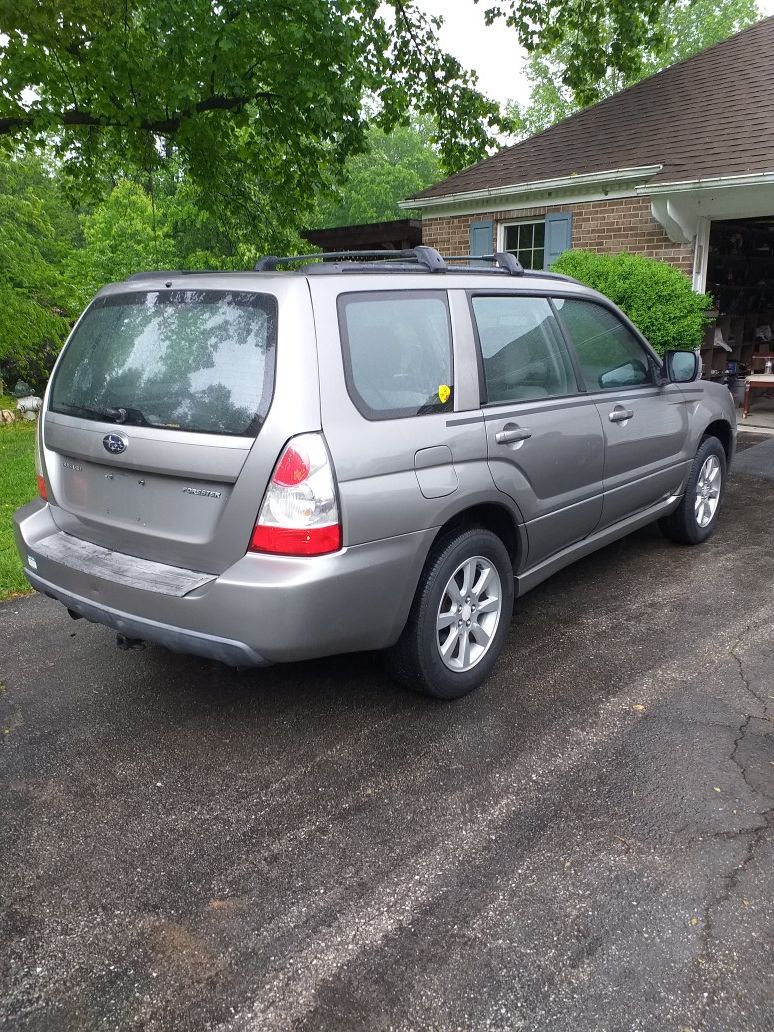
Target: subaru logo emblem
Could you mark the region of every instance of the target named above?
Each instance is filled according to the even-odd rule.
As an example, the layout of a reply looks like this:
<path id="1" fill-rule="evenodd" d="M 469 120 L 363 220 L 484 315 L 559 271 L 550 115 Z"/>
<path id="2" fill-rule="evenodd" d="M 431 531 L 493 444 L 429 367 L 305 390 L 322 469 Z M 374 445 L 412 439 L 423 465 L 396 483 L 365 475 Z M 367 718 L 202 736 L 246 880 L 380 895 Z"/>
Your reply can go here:
<path id="1" fill-rule="evenodd" d="M 124 452 L 128 445 L 128 441 L 126 437 L 117 433 L 108 433 L 103 439 L 103 446 L 110 454 L 120 454 Z"/>

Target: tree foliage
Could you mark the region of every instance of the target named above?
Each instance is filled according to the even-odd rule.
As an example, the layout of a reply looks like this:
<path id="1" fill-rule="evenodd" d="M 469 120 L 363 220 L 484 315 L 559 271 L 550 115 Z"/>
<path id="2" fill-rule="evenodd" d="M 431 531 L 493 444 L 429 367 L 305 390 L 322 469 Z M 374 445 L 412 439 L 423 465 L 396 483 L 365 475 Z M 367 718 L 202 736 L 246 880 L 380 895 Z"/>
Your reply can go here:
<path id="1" fill-rule="evenodd" d="M 78 309 L 99 286 L 143 267 L 248 267 L 259 251 L 290 252 L 301 246 L 296 230 L 316 214 L 316 223 L 380 220 L 398 215 L 396 200 L 482 157 L 513 123 L 477 90 L 475 78 L 437 43 L 438 19 L 424 15 L 417 0 L 137 0 L 0 0 L 0 295 L 4 318 L 0 331 L 0 367 L 9 378 L 20 374 L 39 384 Z M 524 46 L 538 54 L 563 45 L 563 80 L 583 103 L 606 74 L 637 75 L 666 34 L 660 11 L 686 5 L 679 0 L 467 0 L 481 4 L 482 24 L 504 18 Z"/>
<path id="2" fill-rule="evenodd" d="M 561 47 L 565 51 L 561 79 L 563 84 L 571 89 L 583 107 L 597 100 L 596 85 L 610 72 L 630 78 L 641 74 L 644 54 L 659 50 L 664 44 L 664 28 L 660 16 L 663 10 L 673 5 L 678 0 L 474 0 L 486 6 L 486 20 L 490 24 L 501 18 L 516 31 L 519 40 L 529 53 L 548 55 Z"/>
<path id="3" fill-rule="evenodd" d="M 443 173 L 450 173 L 484 156 L 511 124 L 476 88 L 476 77 L 438 45 L 439 18 L 426 16 L 416 0 L 212 0 L 65 0 L 40 5 L 39 0 L 0 0 L 0 139 L 52 144 L 81 194 L 88 187 L 100 196 L 123 175 L 154 175 L 174 158 L 221 223 L 244 226 L 266 246 L 283 247 L 282 230 L 310 208 L 318 184 L 335 180 L 345 159 L 367 147 L 364 97 L 372 97 L 380 127 L 389 132 L 412 114 L 429 118 Z M 482 23 L 504 18 L 528 50 L 542 53 L 566 45 L 565 81 L 585 103 L 609 68 L 629 76 L 642 66 L 641 52 L 656 49 L 664 31 L 657 15 L 676 0 L 473 0 L 482 5 Z"/>
<path id="4" fill-rule="evenodd" d="M 570 249 L 561 255 L 552 270 L 577 279 L 610 298 L 634 323 L 661 356 L 666 349 L 692 349 L 701 345 L 707 320 L 705 313 L 711 307 L 710 295 L 694 293 L 689 279 L 675 267 L 658 260 L 624 252 L 612 255 Z"/>
<path id="5" fill-rule="evenodd" d="M 7 39 L 0 47 L 0 138 L 53 143 L 64 168 L 82 188 L 88 183 L 102 190 L 106 179 L 136 169 L 151 175 L 174 156 L 212 206 L 260 229 L 268 246 L 275 231 L 309 203 L 320 181 L 366 143 L 363 97 L 374 97 L 381 125 L 388 130 L 403 120 L 411 108 L 432 116 L 443 169 L 451 171 L 484 155 L 493 133 L 503 128 L 498 107 L 475 90 L 475 77 L 436 44 L 436 24 L 407 0 L 227 0 L 215 5 L 209 0 L 125 0 L 121 4 L 92 0 L 60 0 L 56 5 L 30 0 L 0 0 L 0 31 Z"/>
<path id="6" fill-rule="evenodd" d="M 84 247 L 71 253 L 65 273 L 81 308 L 104 284 L 124 279 L 139 270 L 208 268 L 243 269 L 254 265 L 260 251 L 259 243 L 234 243 L 213 215 L 200 205 L 195 186 L 189 179 L 173 177 L 157 186 L 152 195 L 141 182 L 126 179 L 119 181 L 109 194 L 81 217 Z M 301 240 L 288 229 L 288 237 L 293 247 L 300 246 Z"/>
<path id="7" fill-rule="evenodd" d="M 68 271 L 70 280 L 76 287 L 81 305 L 85 305 L 93 294 L 106 283 L 122 279 L 140 270 L 170 268 L 176 266 L 175 247 L 171 239 L 166 219 L 161 211 L 157 211 L 153 201 L 139 185 L 130 181 L 121 181 L 107 198 L 83 218 L 84 247 L 72 255 Z"/>
<path id="8" fill-rule="evenodd" d="M 368 150 L 347 159 L 340 182 L 330 196 L 321 199 L 314 219 L 314 225 L 328 227 L 377 222 L 409 217 L 410 213 L 400 209 L 397 203 L 443 177 L 439 154 L 431 143 L 432 131 L 427 121 L 417 121 L 409 125 L 398 126 L 388 134 L 376 125 L 370 126 L 367 134 Z"/>
<path id="9" fill-rule="evenodd" d="M 78 237 L 78 223 L 42 162 L 31 155 L 12 162 L 0 162 L 0 312 L 0 369 L 10 385 L 19 377 L 34 383 L 46 375 L 47 367 L 67 334 L 73 307 L 73 296 L 62 273 L 63 262 Z"/>
<path id="10" fill-rule="evenodd" d="M 566 83 L 565 72 L 571 59 L 571 44 L 565 39 L 549 54 L 538 52 L 532 54 L 527 62 L 526 73 L 531 85 L 530 100 L 524 105 L 517 105 L 510 111 L 523 135 L 531 136 L 566 118 L 580 108 L 609 96 L 732 35 L 755 22 L 760 16 L 755 0 L 677 0 L 662 7 L 658 22 L 659 31 L 649 48 L 643 50 L 636 65 L 627 70 L 611 67 L 598 79 L 589 79 L 580 87 L 574 88 Z M 609 23 L 600 27 L 610 35 L 613 30 Z"/>

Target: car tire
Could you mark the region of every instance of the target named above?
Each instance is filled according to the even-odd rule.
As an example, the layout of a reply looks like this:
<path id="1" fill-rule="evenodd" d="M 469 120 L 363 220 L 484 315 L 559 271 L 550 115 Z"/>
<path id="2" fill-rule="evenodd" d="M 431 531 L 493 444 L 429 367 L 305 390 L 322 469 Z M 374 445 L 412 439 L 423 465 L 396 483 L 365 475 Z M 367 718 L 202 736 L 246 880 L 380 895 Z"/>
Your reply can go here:
<path id="1" fill-rule="evenodd" d="M 461 698 L 480 686 L 488 677 L 499 656 L 508 633 L 513 610 L 514 590 L 513 565 L 502 540 L 493 533 L 482 528 L 472 528 L 442 539 L 434 548 L 423 569 L 407 623 L 398 642 L 384 654 L 388 669 L 395 679 L 404 686 L 438 699 L 449 700 Z"/>
<path id="2" fill-rule="evenodd" d="M 660 530 L 669 540 L 686 545 L 697 545 L 707 540 L 716 529 L 725 490 L 727 464 L 725 451 L 720 441 L 714 435 L 703 438 L 693 462 L 683 498 L 675 511 L 659 521 Z"/>

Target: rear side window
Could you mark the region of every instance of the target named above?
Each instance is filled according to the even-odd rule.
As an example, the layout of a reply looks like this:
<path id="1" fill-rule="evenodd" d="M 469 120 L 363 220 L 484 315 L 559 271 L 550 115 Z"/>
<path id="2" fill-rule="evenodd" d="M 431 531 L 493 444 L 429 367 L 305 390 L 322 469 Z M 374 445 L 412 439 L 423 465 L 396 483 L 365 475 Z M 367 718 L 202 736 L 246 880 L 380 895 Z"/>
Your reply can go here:
<path id="1" fill-rule="evenodd" d="M 349 394 L 359 411 L 368 419 L 390 419 L 441 412 L 451 409 L 452 365 L 450 323 L 445 292 L 419 291 L 408 293 L 385 291 L 344 294 L 339 297 L 338 310 L 346 380 Z"/>
<path id="2" fill-rule="evenodd" d="M 586 387 L 591 391 L 650 385 L 653 381 L 652 363 L 640 342 L 612 311 L 595 302 L 564 299 L 555 299 L 555 305 L 576 349 Z"/>
<path id="3" fill-rule="evenodd" d="M 54 376 L 50 406 L 53 411 L 93 420 L 116 418 L 116 410 L 125 410 L 117 419 L 130 424 L 213 434 L 255 436 L 269 408 L 273 390 L 277 314 L 275 297 L 245 292 L 183 290 L 129 293 L 98 298 L 88 309 L 67 346 Z"/>
<path id="4" fill-rule="evenodd" d="M 511 295 L 473 296 L 472 307 L 481 351 L 487 402 L 491 404 L 535 400 L 542 398 L 559 397 L 577 392 L 577 383 L 570 359 L 550 303 L 546 298 Z"/>

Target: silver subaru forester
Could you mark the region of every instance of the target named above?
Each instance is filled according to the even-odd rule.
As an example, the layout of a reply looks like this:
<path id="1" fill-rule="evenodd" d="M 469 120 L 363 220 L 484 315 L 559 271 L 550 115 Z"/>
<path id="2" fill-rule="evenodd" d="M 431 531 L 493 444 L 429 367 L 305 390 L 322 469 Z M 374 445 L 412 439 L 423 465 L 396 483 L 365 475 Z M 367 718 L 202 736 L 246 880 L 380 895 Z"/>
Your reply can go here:
<path id="1" fill-rule="evenodd" d="M 72 615 L 114 627 L 124 648 L 145 641 L 245 668 L 357 650 L 386 650 L 390 669 L 403 683 L 444 699 L 461 697 L 486 680 L 508 635 L 514 599 L 571 562 L 656 519 L 674 541 L 697 545 L 715 529 L 736 435 L 735 410 L 727 388 L 700 380 L 697 354 L 671 351 L 662 361 L 630 322 L 606 298 L 563 276 L 525 271 L 510 254 L 446 261 L 430 247 L 410 251 L 262 259 L 253 273 L 146 272 L 102 289 L 76 325 L 53 371 L 37 433 L 38 498 L 15 514 L 18 548 L 31 586 L 63 603 Z"/>

